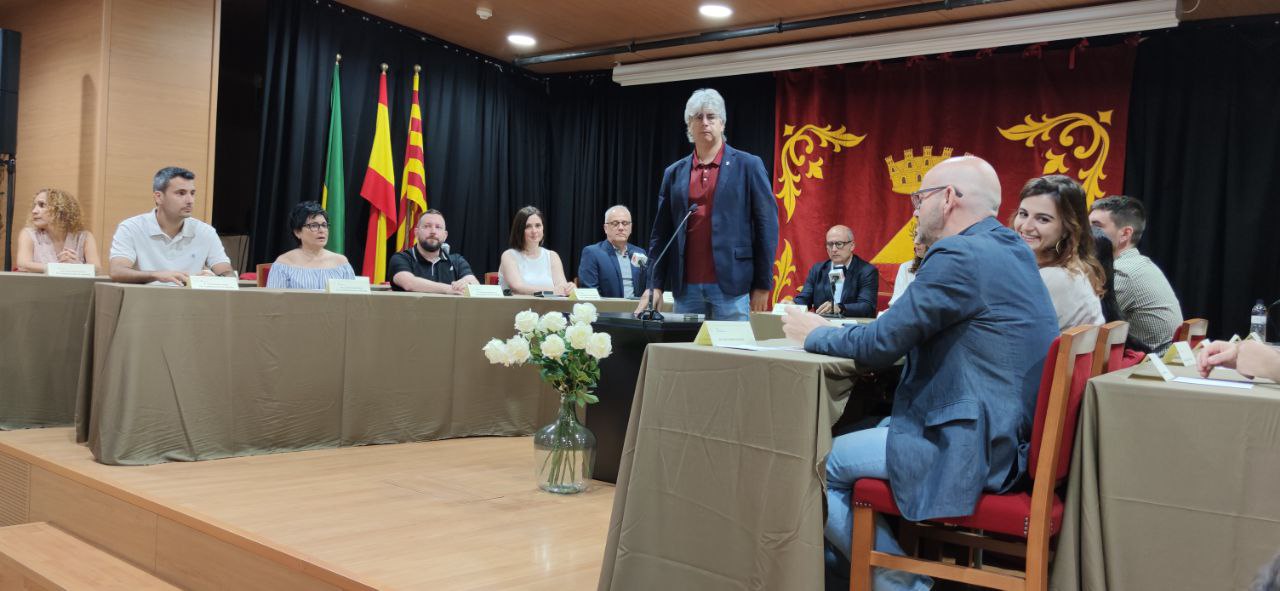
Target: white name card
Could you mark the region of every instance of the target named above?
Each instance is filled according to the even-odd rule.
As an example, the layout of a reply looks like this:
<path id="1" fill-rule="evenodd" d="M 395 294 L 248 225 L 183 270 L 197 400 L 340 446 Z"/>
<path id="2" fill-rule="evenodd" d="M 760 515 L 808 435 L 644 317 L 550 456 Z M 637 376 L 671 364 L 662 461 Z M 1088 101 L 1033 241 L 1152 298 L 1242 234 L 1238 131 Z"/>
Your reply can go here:
<path id="1" fill-rule="evenodd" d="M 785 303 L 775 303 L 771 312 L 775 315 L 779 315 L 781 316 L 786 315 L 789 309 L 794 308 L 801 312 L 807 311 L 807 307 L 799 304 Z"/>
<path id="2" fill-rule="evenodd" d="M 571 294 L 570 299 L 587 301 L 590 300 L 600 300 L 602 298 L 597 288 L 575 288 Z"/>
<path id="3" fill-rule="evenodd" d="M 1162 379 L 1167 382 L 1174 381 L 1176 377 L 1166 365 L 1158 356 L 1152 355 L 1148 355 L 1147 357 Z"/>
<path id="4" fill-rule="evenodd" d="M 45 274 L 48 276 L 65 277 L 93 277 L 97 274 L 94 266 L 90 264 L 56 263 L 47 263 Z"/>
<path id="5" fill-rule="evenodd" d="M 371 292 L 371 286 L 369 278 L 364 276 L 347 279 L 333 278 L 326 279 L 326 293 L 355 294 L 363 294 Z"/>
<path id="6" fill-rule="evenodd" d="M 668 291 L 663 293 L 662 299 L 663 303 L 670 305 L 674 305 L 674 297 L 671 292 Z"/>
<path id="7" fill-rule="evenodd" d="M 1173 346 L 1179 359 L 1184 366 L 1191 367 L 1197 366 L 1196 356 L 1188 342 L 1184 341 L 1174 343 Z"/>
<path id="8" fill-rule="evenodd" d="M 504 297 L 501 286 L 497 285 L 467 284 L 465 293 L 466 297 Z"/>
<path id="9" fill-rule="evenodd" d="M 220 290 L 224 291 L 239 290 L 239 280 L 235 277 L 218 276 L 196 275 L 190 275 L 188 285 L 191 289 L 204 290 Z"/>
<path id="10" fill-rule="evenodd" d="M 756 340 L 749 321 L 704 321 L 694 341 L 697 345 L 725 346 L 754 343 Z"/>

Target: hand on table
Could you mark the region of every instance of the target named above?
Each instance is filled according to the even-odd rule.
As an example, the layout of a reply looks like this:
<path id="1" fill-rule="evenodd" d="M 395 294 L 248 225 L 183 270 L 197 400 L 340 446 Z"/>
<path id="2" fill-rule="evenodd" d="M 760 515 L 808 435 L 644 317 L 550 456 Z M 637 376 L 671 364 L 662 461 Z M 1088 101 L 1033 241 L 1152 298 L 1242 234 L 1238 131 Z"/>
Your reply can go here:
<path id="1" fill-rule="evenodd" d="M 815 314 L 828 314 L 832 312 L 833 306 L 831 302 L 827 301 L 818 306 L 814 311 Z"/>
<path id="2" fill-rule="evenodd" d="M 825 326 L 830 326 L 829 322 L 816 314 L 802 311 L 796 308 L 788 308 L 782 319 L 784 333 L 787 338 L 803 344 L 809 335 L 814 329 Z"/>
<path id="3" fill-rule="evenodd" d="M 769 299 L 769 290 L 765 289 L 752 289 L 750 297 L 750 307 L 751 311 L 762 312 L 768 311 Z"/>

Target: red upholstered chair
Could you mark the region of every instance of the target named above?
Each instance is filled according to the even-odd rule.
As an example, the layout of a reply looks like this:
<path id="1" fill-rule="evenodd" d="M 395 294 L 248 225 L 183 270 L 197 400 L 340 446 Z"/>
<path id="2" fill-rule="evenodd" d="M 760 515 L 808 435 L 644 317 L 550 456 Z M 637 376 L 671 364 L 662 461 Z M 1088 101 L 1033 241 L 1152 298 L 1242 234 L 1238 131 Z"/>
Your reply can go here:
<path id="1" fill-rule="evenodd" d="M 1099 327 L 1097 342 L 1093 355 L 1093 364 L 1090 375 L 1095 376 L 1127 367 L 1122 363 L 1125 352 L 1125 343 L 1128 336 L 1128 323 L 1124 321 L 1114 321 Z"/>
<path id="2" fill-rule="evenodd" d="M 256 272 L 257 286 L 261 288 L 266 286 L 270 269 L 272 265 L 271 263 L 264 263 L 256 265 Z"/>
<path id="3" fill-rule="evenodd" d="M 486 272 L 484 277 L 486 285 L 499 285 L 498 272 Z"/>
<path id="4" fill-rule="evenodd" d="M 1033 490 L 1000 494 L 984 493 L 971 516 L 939 519 L 929 522 L 975 531 L 951 536 L 946 540 L 1027 558 L 1023 577 L 985 570 L 980 567 L 965 567 L 911 557 L 897 556 L 873 551 L 875 512 L 900 515 L 889 482 L 877 479 L 861 479 L 856 482 L 853 493 L 853 522 L 851 591 L 871 590 L 871 567 L 876 566 L 906 571 L 995 589 L 1044 591 L 1048 588 L 1049 551 L 1050 542 L 1060 529 L 1064 506 L 1054 490 L 1068 474 L 1079 406 L 1091 369 L 1093 352 L 1097 342 L 1098 326 L 1085 325 L 1070 328 L 1051 344 L 1045 363 L 1035 411 L 1029 461 Z M 1020 539 L 1016 541 L 991 537 L 991 533 Z"/>
<path id="5" fill-rule="evenodd" d="M 1187 341 L 1193 349 L 1206 338 L 1208 321 L 1201 318 L 1193 318 L 1184 321 L 1177 329 L 1172 342 L 1178 342 Z"/>

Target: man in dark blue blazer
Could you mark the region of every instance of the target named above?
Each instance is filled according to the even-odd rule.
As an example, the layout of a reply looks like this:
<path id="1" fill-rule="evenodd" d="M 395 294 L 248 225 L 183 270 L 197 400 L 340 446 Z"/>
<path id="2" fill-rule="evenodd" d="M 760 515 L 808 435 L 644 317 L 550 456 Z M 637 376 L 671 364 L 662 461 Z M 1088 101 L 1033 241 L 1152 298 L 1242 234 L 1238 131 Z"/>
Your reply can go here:
<path id="1" fill-rule="evenodd" d="M 723 98 L 713 89 L 696 90 L 685 105 L 686 133 L 695 147 L 693 154 L 670 165 L 664 172 L 649 250 L 657 257 L 674 232 L 676 240 L 668 253 L 655 263 L 652 279 L 653 297 L 660 300 L 664 289 L 675 292 L 675 312 L 704 314 L 711 320 L 748 320 L 750 310 L 766 311 L 772 284 L 772 266 L 778 238 L 777 208 L 765 166 L 759 157 L 732 148 L 723 142 L 726 113 Z M 684 229 L 677 229 L 692 206 L 697 206 Z M 644 309 L 643 300 L 636 313 Z"/>
<path id="2" fill-rule="evenodd" d="M 628 243 L 632 228 L 631 212 L 624 206 L 616 205 L 606 210 L 604 228 L 606 240 L 585 247 L 582 252 L 578 274 L 580 287 L 597 289 L 601 296 L 612 298 L 638 298 L 645 290 L 645 272 L 637 263 L 636 255 L 645 256 L 645 250 Z"/>
<path id="3" fill-rule="evenodd" d="M 804 286 L 794 299 L 794 303 L 808 306 L 819 314 L 834 314 L 847 317 L 870 318 L 875 317 L 879 274 L 875 266 L 852 254 L 855 244 L 853 231 L 845 225 L 835 225 L 826 234 L 826 247 L 829 259 L 815 264 L 810 270 Z M 834 289 L 832 284 L 833 268 L 837 270 Z M 836 287 L 839 291 L 839 298 L 832 300 Z"/>
<path id="4" fill-rule="evenodd" d="M 892 416 L 877 427 L 838 436 L 827 459 L 828 503 L 827 540 L 848 557 L 851 540 L 851 488 L 858 478 L 889 479 L 902 515 L 911 521 L 971 514 L 982 491 L 1004 492 L 1015 486 L 1025 473 L 1035 400 L 1048 347 L 1058 333 L 1056 314 L 1032 253 L 1016 234 L 995 220 L 1000 202 L 999 179 L 989 163 L 970 155 L 943 161 L 927 172 L 912 199 L 923 242 L 931 245 L 909 290 L 880 317 L 869 325 L 833 328 L 820 316 L 789 310 L 783 324 L 787 337 L 802 340 L 807 351 L 848 357 L 869 368 L 889 366 L 905 355 L 906 363 L 894 399 Z M 923 578 L 878 568 L 876 588 L 927 588 Z M 902 553 L 884 522 L 877 523 L 877 550 Z"/>

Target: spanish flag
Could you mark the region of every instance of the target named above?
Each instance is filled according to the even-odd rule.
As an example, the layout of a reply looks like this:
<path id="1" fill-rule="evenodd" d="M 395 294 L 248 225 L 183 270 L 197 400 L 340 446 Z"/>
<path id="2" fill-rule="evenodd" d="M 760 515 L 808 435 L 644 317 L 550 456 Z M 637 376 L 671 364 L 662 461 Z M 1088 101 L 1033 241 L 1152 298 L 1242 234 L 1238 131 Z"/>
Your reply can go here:
<path id="1" fill-rule="evenodd" d="M 397 251 L 402 250 L 414 244 L 414 230 L 419 218 L 427 207 L 425 193 L 425 173 L 422 117 L 419 102 L 419 78 L 420 66 L 416 66 L 413 81 L 412 102 L 401 188 L 399 216 L 400 224 L 397 233 Z"/>
<path id="2" fill-rule="evenodd" d="M 379 100 L 376 118 L 375 135 L 366 173 L 360 193 L 371 205 L 365 253 L 362 273 L 370 278 L 371 283 L 377 284 L 385 282 L 387 258 L 386 247 L 388 228 L 394 226 L 397 218 L 392 153 L 390 142 L 389 117 L 387 90 L 386 64 L 382 64 L 379 86 Z"/>

